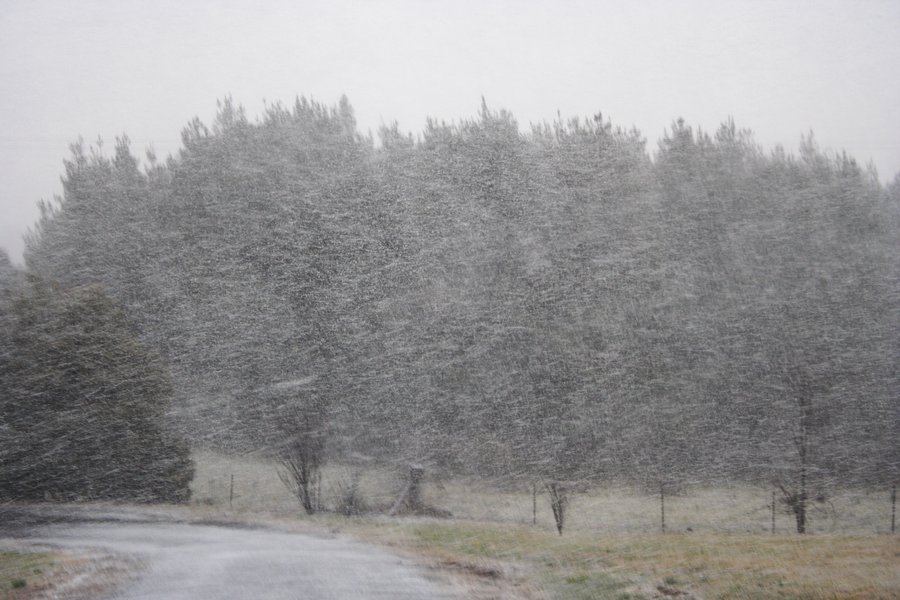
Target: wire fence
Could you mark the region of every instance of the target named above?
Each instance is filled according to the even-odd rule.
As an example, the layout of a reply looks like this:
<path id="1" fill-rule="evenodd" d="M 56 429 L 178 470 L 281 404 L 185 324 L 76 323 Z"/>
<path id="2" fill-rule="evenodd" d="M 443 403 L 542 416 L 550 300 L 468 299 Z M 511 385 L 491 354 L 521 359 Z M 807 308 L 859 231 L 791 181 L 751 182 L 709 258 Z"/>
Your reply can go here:
<path id="1" fill-rule="evenodd" d="M 624 483 L 583 487 L 568 496 L 566 508 L 567 531 L 657 533 L 725 532 L 790 534 L 796 531 L 795 516 L 779 491 L 760 486 L 725 484 L 717 486 L 686 486 L 674 493 L 668 491 L 652 493 Z M 197 467 L 192 502 L 225 510 L 302 516 L 303 508 L 278 477 L 275 463 L 254 459 L 240 459 L 202 453 L 196 456 Z M 423 502 L 448 512 L 456 519 L 520 524 L 549 529 L 556 527 L 550 500 L 541 485 L 526 480 L 517 486 L 498 486 L 476 479 L 430 479 L 426 476 L 422 489 Z M 857 534 L 890 533 L 896 530 L 896 487 L 840 489 L 807 500 L 807 534 Z M 401 474 L 382 469 L 361 469 L 336 466 L 324 468 L 316 496 L 319 509 L 338 511 L 349 482 L 353 484 L 360 501 L 372 514 L 387 514 L 404 484 Z"/>

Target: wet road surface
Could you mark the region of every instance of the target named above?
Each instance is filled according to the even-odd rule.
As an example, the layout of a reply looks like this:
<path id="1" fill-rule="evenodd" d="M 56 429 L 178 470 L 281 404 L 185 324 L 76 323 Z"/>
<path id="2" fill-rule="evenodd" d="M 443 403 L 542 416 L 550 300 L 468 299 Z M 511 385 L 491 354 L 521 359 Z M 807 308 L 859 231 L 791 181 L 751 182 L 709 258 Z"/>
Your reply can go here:
<path id="1" fill-rule="evenodd" d="M 25 538 L 30 542 L 74 550 L 99 550 L 139 561 L 144 567 L 135 573 L 136 579 L 117 590 L 112 598 L 193 600 L 264 599 L 345 600 L 393 599 L 400 600 L 449 600 L 456 597 L 429 578 L 427 570 L 374 546 L 341 538 L 330 538 L 261 529 L 179 523 L 94 523 L 56 523 L 33 529 Z"/>

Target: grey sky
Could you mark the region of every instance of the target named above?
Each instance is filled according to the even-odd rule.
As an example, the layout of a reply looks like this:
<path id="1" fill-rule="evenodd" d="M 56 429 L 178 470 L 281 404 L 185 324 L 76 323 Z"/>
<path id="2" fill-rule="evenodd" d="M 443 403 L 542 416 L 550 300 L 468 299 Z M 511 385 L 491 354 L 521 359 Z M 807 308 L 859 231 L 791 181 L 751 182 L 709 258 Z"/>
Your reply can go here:
<path id="1" fill-rule="evenodd" d="M 190 0 L 144 2 L 5 0 L 0 15 L 0 244 L 19 261 L 24 231 L 36 220 L 36 201 L 60 193 L 59 179 L 69 143 L 81 135 L 88 141 L 129 133 L 136 154 L 152 144 L 161 157 L 178 149 L 181 128 L 196 114 L 208 122 L 215 111 L 215 100 L 229 93 L 255 116 L 265 100 L 290 102 L 300 93 L 331 104 L 347 93 L 364 131 L 396 118 L 404 130 L 419 131 L 428 115 L 447 121 L 475 115 L 483 94 L 491 107 L 511 109 L 521 124 L 562 116 L 589 115 L 601 111 L 617 125 L 639 127 L 653 148 L 672 119 L 680 116 L 705 129 L 714 129 L 730 115 L 768 148 L 779 141 L 792 150 L 803 132 L 813 129 L 822 147 L 847 151 L 863 163 L 873 159 L 884 181 L 900 170 L 900 139 L 895 115 L 900 108 L 900 1 L 712 2 L 419 1 L 237 2 Z"/>

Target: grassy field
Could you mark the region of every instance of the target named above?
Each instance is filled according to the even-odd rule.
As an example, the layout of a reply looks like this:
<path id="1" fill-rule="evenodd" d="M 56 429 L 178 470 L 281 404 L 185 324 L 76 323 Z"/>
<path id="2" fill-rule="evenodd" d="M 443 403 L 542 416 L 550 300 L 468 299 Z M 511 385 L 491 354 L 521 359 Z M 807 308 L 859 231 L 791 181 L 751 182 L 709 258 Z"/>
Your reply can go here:
<path id="1" fill-rule="evenodd" d="M 42 552 L 29 553 L 31 552 L 0 551 L 0 593 L 5 599 L 24 598 L 32 594 L 34 590 L 40 589 L 46 584 L 46 572 L 52 570 L 55 566 L 55 561 L 50 553 Z"/>
<path id="2" fill-rule="evenodd" d="M 792 517 L 778 509 L 775 535 L 771 535 L 771 490 L 743 486 L 687 489 L 679 495 L 666 497 L 667 533 L 660 533 L 660 498 L 624 485 L 584 490 L 572 497 L 565 535 L 557 536 L 546 496 L 538 495 L 537 525 L 532 525 L 532 492 L 526 481 L 517 489 L 491 487 L 482 482 L 461 480 L 426 482 L 425 501 L 453 513 L 454 519 L 392 519 L 377 515 L 349 519 L 328 513 L 307 517 L 281 483 L 273 464 L 259 460 L 226 458 L 210 453 L 199 453 L 193 501 L 206 509 L 239 518 L 263 515 L 321 531 L 342 532 L 424 558 L 427 562 L 481 581 L 473 587 L 472 597 L 554 599 L 723 598 L 879 599 L 900 598 L 900 537 L 889 534 L 890 506 L 886 491 L 844 491 L 813 507 L 809 536 L 794 535 Z M 370 507 L 388 507 L 402 483 L 389 472 L 371 470 L 359 474 L 362 493 Z M 340 482 L 352 476 L 349 470 L 335 467 L 323 473 L 323 503 L 330 504 Z M 235 484 L 230 504 L 232 474 Z"/>
<path id="3" fill-rule="evenodd" d="M 367 539 L 423 552 L 449 565 L 465 565 L 488 576 L 506 576 L 523 590 L 523 597 L 568 599 L 681 597 L 761 599 L 768 598 L 834 599 L 838 598 L 883 599 L 900 597 L 900 544 L 895 536 L 883 535 L 857 536 L 837 534 L 806 536 L 732 533 L 610 534 L 575 532 L 561 537 L 552 532 L 516 525 L 432 521 L 391 523 L 358 522 L 347 525 L 347 530 Z"/>
<path id="4" fill-rule="evenodd" d="M 263 512 L 288 517 L 302 512 L 296 499 L 292 497 L 278 477 L 275 464 L 260 459 L 223 457 L 208 451 L 195 454 L 197 469 L 193 485 L 193 503 L 229 509 L 239 513 Z M 665 499 L 667 532 L 771 533 L 771 489 L 740 485 L 716 487 L 689 487 L 677 495 L 667 495 Z M 609 485 L 585 490 L 570 497 L 566 526 L 567 530 L 603 533 L 654 533 L 660 530 L 660 496 L 625 485 Z M 450 481 L 425 481 L 423 499 L 431 505 L 450 511 L 455 519 L 532 525 L 533 513 L 532 482 L 523 481 L 519 486 L 496 487 L 474 480 L 457 479 Z M 889 490 L 845 490 L 836 492 L 825 501 L 811 503 L 808 531 L 814 534 L 868 534 L 889 532 L 891 513 Z M 389 507 L 403 485 L 397 474 L 379 469 L 357 471 L 362 495 L 367 504 L 376 509 Z M 321 496 L 325 507 L 333 506 L 341 484 L 352 477 L 351 469 L 332 467 L 324 470 Z M 537 500 L 537 527 L 550 531 L 554 526 L 547 495 L 539 494 Z M 793 517 L 779 505 L 776 514 L 776 532 L 787 534 L 794 531 Z"/>
<path id="5" fill-rule="evenodd" d="M 140 569 L 140 562 L 134 558 L 109 555 L 87 550 L 75 552 L 58 550 L 21 541 L 0 538 L 0 599 L 17 600 L 51 598 L 85 598 L 104 597 Z"/>

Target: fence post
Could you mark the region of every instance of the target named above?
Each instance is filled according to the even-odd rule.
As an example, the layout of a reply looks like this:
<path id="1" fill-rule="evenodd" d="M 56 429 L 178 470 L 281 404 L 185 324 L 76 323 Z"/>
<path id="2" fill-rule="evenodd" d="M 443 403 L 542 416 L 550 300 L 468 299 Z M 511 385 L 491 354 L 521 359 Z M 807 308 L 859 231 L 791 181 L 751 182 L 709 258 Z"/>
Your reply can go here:
<path id="1" fill-rule="evenodd" d="M 660 484 L 660 490 L 661 512 L 661 530 L 664 534 L 666 530 L 665 515 L 665 509 L 664 488 L 664 484 Z"/>
<path id="2" fill-rule="evenodd" d="M 537 499 L 536 501 L 537 495 L 537 483 L 533 481 L 533 514 L 532 525 L 534 526 L 536 525 Z"/>
<path id="3" fill-rule="evenodd" d="M 892 486 L 891 501 L 892 505 L 891 524 L 891 534 L 895 533 L 895 525 L 896 509 L 897 487 L 896 483 Z"/>
<path id="4" fill-rule="evenodd" d="M 315 509 L 317 512 L 322 510 L 322 501 L 321 497 L 322 491 L 322 474 L 321 470 L 317 470 L 315 477 L 315 482 L 314 495 Z"/>
<path id="5" fill-rule="evenodd" d="M 776 517 L 776 492 L 774 491 L 772 492 L 771 515 L 771 533 L 775 535 L 776 527 L 775 521 Z"/>
<path id="6" fill-rule="evenodd" d="M 229 501 L 229 506 L 230 510 L 233 506 L 234 486 L 234 475 L 233 472 L 230 476 L 230 480 Z"/>

